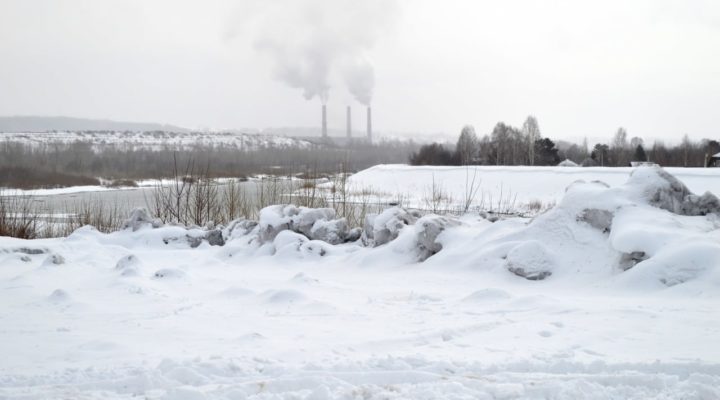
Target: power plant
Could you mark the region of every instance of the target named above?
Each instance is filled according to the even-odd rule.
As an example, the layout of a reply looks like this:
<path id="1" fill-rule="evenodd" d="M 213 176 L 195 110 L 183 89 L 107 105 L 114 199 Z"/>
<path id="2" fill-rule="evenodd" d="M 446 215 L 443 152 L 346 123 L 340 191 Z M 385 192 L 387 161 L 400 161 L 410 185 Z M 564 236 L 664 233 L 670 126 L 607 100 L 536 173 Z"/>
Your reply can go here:
<path id="1" fill-rule="evenodd" d="M 352 125 L 352 110 L 351 106 L 346 106 L 346 139 L 349 144 L 352 139 L 353 130 Z M 322 108 L 321 135 L 322 139 L 328 139 L 327 112 L 327 107 L 323 103 Z M 372 111 L 370 105 L 367 108 L 367 134 L 367 139 L 368 143 L 372 143 Z"/>

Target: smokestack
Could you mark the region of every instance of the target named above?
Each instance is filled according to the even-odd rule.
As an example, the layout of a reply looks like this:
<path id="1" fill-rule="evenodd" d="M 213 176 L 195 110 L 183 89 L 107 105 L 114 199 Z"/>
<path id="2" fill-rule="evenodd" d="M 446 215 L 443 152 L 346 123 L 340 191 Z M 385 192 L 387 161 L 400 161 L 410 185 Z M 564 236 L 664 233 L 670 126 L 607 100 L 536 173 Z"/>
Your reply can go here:
<path id="1" fill-rule="evenodd" d="M 367 108 L 367 132 L 368 142 L 372 144 L 372 123 L 371 108 L 369 105 Z"/>
<path id="2" fill-rule="evenodd" d="M 327 138 L 327 117 L 326 106 L 324 103 L 322 106 L 322 136 L 323 138 Z"/>
<path id="3" fill-rule="evenodd" d="M 351 113 L 351 107 L 347 105 L 347 112 L 346 121 L 347 125 L 346 130 L 347 137 L 349 140 L 352 136 L 352 132 Z"/>

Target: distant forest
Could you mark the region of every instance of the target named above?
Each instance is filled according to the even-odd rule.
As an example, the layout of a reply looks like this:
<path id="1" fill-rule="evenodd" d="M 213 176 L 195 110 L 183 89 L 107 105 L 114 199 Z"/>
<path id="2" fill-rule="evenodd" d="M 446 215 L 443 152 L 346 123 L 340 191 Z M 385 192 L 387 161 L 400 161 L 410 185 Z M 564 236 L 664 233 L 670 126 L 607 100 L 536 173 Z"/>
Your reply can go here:
<path id="1" fill-rule="evenodd" d="M 172 145 L 162 149 L 143 148 L 129 144 L 125 146 L 110 146 L 98 149 L 86 142 L 33 144 L 8 141 L 0 142 L 0 187 L 26 188 L 24 189 L 100 184 L 99 177 L 122 184 L 131 183 L 130 180 L 165 178 L 173 177 L 176 162 L 181 168 L 191 162 L 196 172 L 200 170 L 213 177 L 242 177 L 259 174 L 290 175 L 309 175 L 313 176 L 344 171 L 353 172 L 381 163 L 405 163 L 410 155 L 420 147 L 411 141 L 389 140 L 371 144 L 361 141 L 345 146 L 338 146 L 331 143 L 322 144 L 309 148 L 281 148 L 267 147 L 249 151 L 226 145 L 209 145 L 180 148 Z"/>
<path id="2" fill-rule="evenodd" d="M 711 165 L 711 156 L 720 152 L 720 143 L 713 139 L 703 139 L 699 141 L 692 141 L 686 134 L 679 145 L 667 146 L 660 140 L 649 144 L 639 137 L 628 138 L 628 132 L 622 127 L 618 129 L 609 143 L 597 143 L 590 147 L 586 140 L 581 144 L 568 144 L 562 148 L 552 139 L 542 137 L 537 119 L 530 115 L 520 129 L 501 122 L 497 123 L 491 133 L 480 138 L 476 133 L 474 127 L 468 125 L 463 128 L 454 147 L 447 147 L 440 143 L 425 144 L 408 158 L 411 165 L 540 165 L 544 166 L 557 165 L 566 159 L 581 166 L 604 166 L 608 167 L 629 166 L 632 161 L 650 161 L 663 166 L 686 167 L 703 167 Z"/>

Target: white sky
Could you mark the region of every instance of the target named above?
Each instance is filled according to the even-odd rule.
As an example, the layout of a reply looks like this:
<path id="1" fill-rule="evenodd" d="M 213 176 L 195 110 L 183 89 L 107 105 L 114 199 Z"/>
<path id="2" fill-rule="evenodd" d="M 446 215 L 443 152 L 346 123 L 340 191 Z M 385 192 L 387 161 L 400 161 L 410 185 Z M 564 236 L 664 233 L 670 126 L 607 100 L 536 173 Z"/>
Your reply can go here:
<path id="1" fill-rule="evenodd" d="M 632 136 L 673 140 L 686 132 L 695 139 L 720 136 L 717 120 L 720 113 L 720 0 L 537 1 L 399 0 L 395 16 L 367 55 L 375 67 L 376 83 L 373 105 L 374 127 L 377 131 L 440 132 L 455 136 L 464 124 L 474 124 L 479 134 L 489 133 L 498 120 L 520 126 L 527 114 L 537 115 L 543 134 L 554 138 L 609 138 L 620 125 Z M 305 101 L 300 90 L 291 88 L 273 78 L 271 59 L 253 46 L 256 34 L 244 14 L 263 1 L 0 0 L 0 115 L 56 115 L 168 123 L 190 127 L 233 128 L 319 125 L 319 100 Z M 345 105 L 354 105 L 355 130 L 362 131 L 364 112 L 348 93 L 341 79 L 333 74 L 328 105 L 330 126 L 343 130 Z"/>

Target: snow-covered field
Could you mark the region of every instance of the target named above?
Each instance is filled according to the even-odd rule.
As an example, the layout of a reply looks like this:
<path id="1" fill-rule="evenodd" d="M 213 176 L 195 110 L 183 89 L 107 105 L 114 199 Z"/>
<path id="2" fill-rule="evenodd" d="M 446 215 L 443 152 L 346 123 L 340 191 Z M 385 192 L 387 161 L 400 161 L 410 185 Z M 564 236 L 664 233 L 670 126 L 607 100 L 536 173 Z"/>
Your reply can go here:
<path id="1" fill-rule="evenodd" d="M 592 181 L 599 180 L 613 186 L 624 184 L 633 168 L 569 167 L 480 166 L 453 167 L 393 165 L 378 165 L 362 171 L 350 177 L 349 184 L 355 192 L 365 190 L 379 195 L 380 199 L 387 202 L 400 199 L 403 204 L 409 207 L 427 208 L 433 192 L 433 183 L 442 197 L 439 201 L 456 207 L 463 204 L 468 194 L 475 192 L 474 205 L 483 202 L 483 209 L 498 209 L 498 203 L 521 212 L 527 210 L 529 204 L 538 203 L 547 206 L 553 205 L 561 200 L 567 186 L 578 180 Z M 708 190 L 714 193 L 720 193 L 720 168 L 666 168 L 666 170 L 680 179 L 693 191 L 700 194 Z"/>
<path id="2" fill-rule="evenodd" d="M 106 235 L 85 226 L 67 238 L 29 241 L 0 237 L 0 398 L 295 399 L 649 399 L 720 399 L 720 206 L 713 196 L 689 196 L 682 185 L 656 168 L 641 168 L 610 187 L 597 183 L 573 184 L 553 209 L 535 219 L 515 218 L 494 222 L 470 214 L 459 219 L 416 215 L 394 208 L 368 221 L 360 239 L 335 246 L 319 239 L 356 238 L 326 211 L 277 207 L 264 210 L 258 225 L 244 220 L 221 229 L 223 246 L 215 246 L 220 231 L 172 226 L 158 227 L 139 213 L 126 230 Z M 692 186 L 699 194 L 713 187 Z M 523 174 L 513 173 L 518 182 L 526 179 Z M 621 179 L 619 172 L 605 180 Z"/>
<path id="3" fill-rule="evenodd" d="M 263 148 L 311 148 L 311 143 L 300 139 L 282 136 L 223 132 L 102 132 L 60 131 L 58 132 L 0 132 L 0 140 L 5 141 L 18 142 L 38 146 L 50 143 L 59 143 L 72 144 L 79 141 L 100 148 L 111 146 L 134 149 L 190 148 L 196 146 L 230 146 L 239 150 L 253 151 Z"/>

